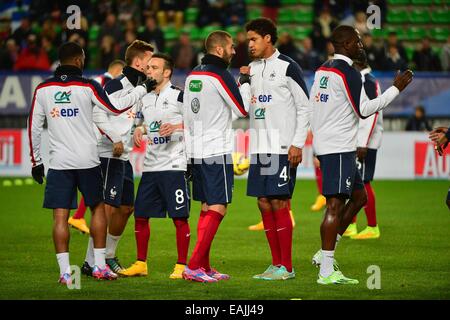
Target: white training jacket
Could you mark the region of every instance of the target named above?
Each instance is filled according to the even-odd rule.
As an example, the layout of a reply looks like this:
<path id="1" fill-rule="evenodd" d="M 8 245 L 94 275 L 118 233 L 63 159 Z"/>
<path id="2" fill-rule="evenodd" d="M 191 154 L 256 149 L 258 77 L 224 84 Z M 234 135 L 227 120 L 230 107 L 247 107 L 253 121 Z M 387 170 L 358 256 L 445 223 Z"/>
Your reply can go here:
<path id="1" fill-rule="evenodd" d="M 227 64 L 220 58 L 214 55 L 206 54 L 203 58 L 201 64 L 195 68 L 188 76 L 185 83 L 184 98 L 184 119 L 187 157 L 200 159 L 227 154 L 231 154 L 233 150 L 232 114 L 233 112 L 240 117 L 246 117 L 250 98 L 250 92 L 248 83 L 238 87 L 234 79 L 227 69 Z M 242 98 L 241 93 L 248 96 Z"/>
<path id="2" fill-rule="evenodd" d="M 127 112 L 122 113 L 118 116 L 112 116 L 100 108 L 94 108 L 94 122 L 102 134 L 98 142 L 99 156 L 105 158 L 113 158 L 120 159 L 125 161 L 129 161 L 129 154 L 133 148 L 132 134 L 136 115 L 142 103 L 141 101 L 136 101 Z M 107 82 L 105 86 L 106 93 L 111 97 L 118 98 L 126 96 L 135 88 L 138 82 L 147 79 L 145 74 L 129 66 L 125 66 L 120 76 Z M 122 141 L 124 147 L 124 151 L 120 157 L 113 157 L 113 144 Z"/>
<path id="3" fill-rule="evenodd" d="M 370 100 L 364 89 L 361 73 L 352 67 L 352 60 L 344 55 L 335 54 L 333 58 L 324 63 L 316 72 L 310 94 L 310 106 L 312 110 L 312 119 L 311 124 L 313 135 L 313 146 L 317 155 L 350 152 L 356 151 L 359 118 L 366 118 L 388 106 L 399 94 L 399 90 L 393 85 L 375 99 Z"/>
<path id="4" fill-rule="evenodd" d="M 159 94 L 152 92 L 146 95 L 142 99 L 142 106 L 135 124 L 144 126 L 148 140 L 144 162 L 143 172 L 168 171 L 185 171 L 187 168 L 187 161 L 183 129 L 175 131 L 171 136 L 165 137 L 161 137 L 159 133 L 161 125 L 165 123 L 178 124 L 183 124 L 183 91 L 168 82 L 161 90 Z"/>
<path id="5" fill-rule="evenodd" d="M 249 115 L 250 119 L 250 154 L 264 154 L 268 153 L 277 154 L 287 154 L 291 145 L 301 148 L 304 146 L 309 128 L 310 114 L 308 91 L 303 78 L 303 71 L 295 61 L 276 50 L 270 58 L 257 60 L 250 63 L 251 89 L 251 95 Z"/>
<path id="6" fill-rule="evenodd" d="M 100 164 L 97 148 L 97 141 L 93 124 L 93 105 L 98 106 L 111 114 L 119 114 L 125 111 L 147 93 L 143 86 L 139 86 L 131 91 L 128 95 L 119 98 L 108 96 L 98 83 L 94 80 L 83 78 L 81 70 L 73 66 L 59 66 L 53 76 L 37 86 L 34 93 L 28 123 L 31 162 L 33 167 L 42 163 L 41 150 L 41 136 L 45 119 L 47 119 L 49 138 L 49 168 L 61 170 L 72 169 L 85 169 L 94 167 Z"/>
<path id="7" fill-rule="evenodd" d="M 379 149 L 381 145 L 383 129 L 383 118 L 382 111 L 379 111 L 365 119 L 359 119 L 357 147 L 360 147 L 374 149 Z M 375 99 L 381 92 L 379 84 L 375 77 L 371 73 L 371 68 L 369 67 L 361 70 L 361 74 L 364 78 L 364 88 L 367 95 L 370 100 Z"/>

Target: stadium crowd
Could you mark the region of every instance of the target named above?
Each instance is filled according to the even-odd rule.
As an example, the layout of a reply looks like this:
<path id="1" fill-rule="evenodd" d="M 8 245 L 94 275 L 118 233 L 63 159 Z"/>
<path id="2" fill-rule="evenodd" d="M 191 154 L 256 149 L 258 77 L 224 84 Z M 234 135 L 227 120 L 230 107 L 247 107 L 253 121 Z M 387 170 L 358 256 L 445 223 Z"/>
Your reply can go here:
<path id="1" fill-rule="evenodd" d="M 235 35 L 236 55 L 231 67 L 238 68 L 249 63 L 245 35 L 241 27 L 247 20 L 249 3 L 260 3 L 262 15 L 276 21 L 286 1 L 276 0 L 256 1 L 234 0 L 185 0 L 181 1 L 165 0 L 154 1 L 146 0 L 120 0 L 76 1 L 82 12 L 80 29 L 68 29 L 65 22 L 68 16 L 65 10 L 71 3 L 67 1 L 51 1 L 30 0 L 26 1 L 5 1 L 0 8 L 0 70 L 28 71 L 33 70 L 47 71 L 55 69 L 58 64 L 56 50 L 60 44 L 66 41 L 75 41 L 85 49 L 87 69 L 106 69 L 110 62 L 124 55 L 125 48 L 137 38 L 153 44 L 158 51 L 170 54 L 174 60 L 176 69 L 189 70 L 196 66 L 204 55 L 202 41 L 191 38 L 190 29 L 195 28 L 204 28 L 212 25 L 224 28 L 235 27 L 237 31 Z M 435 43 L 426 36 L 415 43 L 415 49 L 409 56 L 396 31 L 389 31 L 382 40 L 374 39 L 371 30 L 367 27 L 365 10 L 370 3 L 380 6 L 382 23 L 386 22 L 386 15 L 389 9 L 385 0 L 371 1 L 360 0 L 320 1 L 315 0 L 312 5 L 314 16 L 310 32 L 300 39 L 287 32 L 280 32 L 278 47 L 280 52 L 293 58 L 305 70 L 314 71 L 333 54 L 333 47 L 329 40 L 332 30 L 339 24 L 354 25 L 362 35 L 370 66 L 375 70 L 391 70 L 411 68 L 418 71 L 450 71 L 450 36 L 445 43 Z M 188 8 L 197 8 L 197 14 L 193 23 L 186 21 Z M 172 26 L 178 34 L 169 38 L 165 31 L 168 26 Z M 439 46 L 439 55 L 434 49 Z"/>

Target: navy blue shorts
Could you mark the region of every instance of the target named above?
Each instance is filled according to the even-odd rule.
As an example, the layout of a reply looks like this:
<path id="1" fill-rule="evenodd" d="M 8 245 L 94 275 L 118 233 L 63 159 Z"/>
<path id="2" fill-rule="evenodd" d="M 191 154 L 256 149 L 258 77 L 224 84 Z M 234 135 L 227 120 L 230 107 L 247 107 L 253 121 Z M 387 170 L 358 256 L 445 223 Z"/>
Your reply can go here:
<path id="1" fill-rule="evenodd" d="M 60 170 L 54 169 L 49 169 L 47 173 L 46 182 L 44 201 L 43 208 L 55 209 L 59 208 L 64 209 L 77 209 L 77 188 L 80 190 L 84 198 L 86 206 L 91 207 L 95 206 L 100 202 L 104 201 L 103 192 L 101 168 L 98 165 L 97 167 L 86 169 Z"/>
<path id="2" fill-rule="evenodd" d="M 447 203 L 450 202 L 450 188 L 449 188 L 447 196 Z"/>
<path id="3" fill-rule="evenodd" d="M 190 195 L 189 186 L 184 171 L 162 171 L 158 172 L 144 172 L 140 181 L 137 193 L 135 208 L 135 217 L 156 218 L 165 218 L 167 213 L 170 218 L 185 218 L 189 217 L 190 203 Z"/>
<path id="4" fill-rule="evenodd" d="M 233 164 L 231 155 L 227 154 L 203 159 L 192 159 L 193 163 L 192 177 L 193 179 L 193 199 L 197 201 L 206 202 L 207 205 L 226 204 L 231 203 L 234 181 L 234 177 Z"/>
<path id="5" fill-rule="evenodd" d="M 134 183 L 132 166 L 128 161 L 112 158 L 104 158 L 100 158 L 104 183 L 103 187 L 104 191 L 105 203 L 114 207 L 119 207 L 122 205 L 132 206 L 134 202 Z"/>
<path id="6" fill-rule="evenodd" d="M 360 173 L 362 179 L 364 183 L 369 183 L 367 182 L 373 181 L 376 163 L 376 158 L 377 150 L 375 149 L 368 149 L 367 154 L 363 162 L 362 163 L 357 160 L 357 166 Z"/>
<path id="7" fill-rule="evenodd" d="M 292 168 L 288 160 L 288 155 L 272 154 L 251 154 L 251 164 L 249 170 L 247 189 L 247 195 L 254 197 L 272 197 L 291 198 L 294 191 L 296 179 L 297 168 Z"/>
<path id="8" fill-rule="evenodd" d="M 327 196 L 342 195 L 349 198 L 354 190 L 363 189 L 364 185 L 356 164 L 356 152 L 348 152 L 344 153 L 329 154 L 318 156 L 323 177 L 323 186 L 322 195 Z"/>

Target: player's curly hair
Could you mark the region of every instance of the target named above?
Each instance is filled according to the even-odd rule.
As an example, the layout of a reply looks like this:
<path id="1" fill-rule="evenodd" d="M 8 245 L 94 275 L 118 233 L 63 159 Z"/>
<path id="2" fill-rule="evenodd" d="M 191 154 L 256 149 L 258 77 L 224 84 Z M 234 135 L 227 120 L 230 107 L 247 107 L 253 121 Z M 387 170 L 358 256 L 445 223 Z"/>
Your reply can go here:
<path id="1" fill-rule="evenodd" d="M 266 34 L 271 36 L 271 42 L 274 46 L 278 38 L 277 33 L 277 28 L 275 24 L 271 19 L 265 18 L 258 18 L 248 22 L 245 26 L 246 31 L 253 31 L 262 36 L 263 38 Z"/>

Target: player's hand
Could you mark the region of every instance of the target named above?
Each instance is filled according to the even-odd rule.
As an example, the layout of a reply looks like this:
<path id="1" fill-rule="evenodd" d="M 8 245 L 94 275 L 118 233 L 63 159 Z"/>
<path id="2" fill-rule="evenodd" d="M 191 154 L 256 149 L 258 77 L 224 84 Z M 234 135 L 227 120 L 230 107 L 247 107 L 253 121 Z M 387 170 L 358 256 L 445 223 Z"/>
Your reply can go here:
<path id="1" fill-rule="evenodd" d="M 320 168 L 320 163 L 319 159 L 315 156 L 313 158 L 313 164 L 315 168 Z"/>
<path id="2" fill-rule="evenodd" d="M 367 155 L 368 149 L 369 148 L 358 147 L 357 150 L 357 157 L 360 162 L 363 162 Z"/>
<path id="3" fill-rule="evenodd" d="M 288 160 L 290 163 L 292 168 L 293 167 L 295 168 L 301 163 L 302 159 L 302 149 L 294 146 L 293 145 L 289 148 L 288 153 Z"/>
<path id="4" fill-rule="evenodd" d="M 398 71 L 395 78 L 393 82 L 393 85 L 401 92 L 407 87 L 412 80 L 413 78 L 413 73 L 410 69 L 407 70 L 400 74 L 400 71 Z"/>
<path id="5" fill-rule="evenodd" d="M 175 125 L 169 123 L 165 123 L 160 126 L 159 134 L 163 137 L 170 136 L 174 132 L 177 127 Z"/>
<path id="6" fill-rule="evenodd" d="M 113 156 L 115 157 L 119 157 L 123 154 L 124 150 L 124 147 L 122 141 L 114 143 L 113 144 Z"/>
<path id="7" fill-rule="evenodd" d="M 431 140 L 438 145 L 442 145 L 448 142 L 448 140 L 444 132 L 434 132 L 432 131 L 429 136 L 430 140 Z"/>
<path id="8" fill-rule="evenodd" d="M 240 74 L 238 79 L 238 83 L 241 85 L 243 85 L 245 83 L 251 84 L 250 67 L 246 66 L 242 66 L 240 69 Z"/>
<path id="9" fill-rule="evenodd" d="M 139 148 L 141 145 L 142 140 L 143 136 L 143 131 L 141 127 L 137 127 L 134 132 L 133 137 L 133 139 L 135 146 Z"/>
<path id="10" fill-rule="evenodd" d="M 45 177 L 44 171 L 44 166 L 45 165 L 41 164 L 34 167 L 32 167 L 32 176 L 35 181 L 40 184 L 44 183 L 43 182 L 43 178 Z"/>
<path id="11" fill-rule="evenodd" d="M 139 85 L 145 86 L 144 87 L 145 89 L 146 87 L 147 93 L 149 93 L 155 89 L 157 85 L 157 81 L 155 79 L 151 78 L 147 78 L 143 83 Z"/>
<path id="12" fill-rule="evenodd" d="M 445 133 L 443 134 L 447 133 L 448 129 L 449 128 L 443 127 L 438 127 L 434 129 L 430 132 L 430 138 L 431 140 L 431 135 L 435 133 Z"/>

